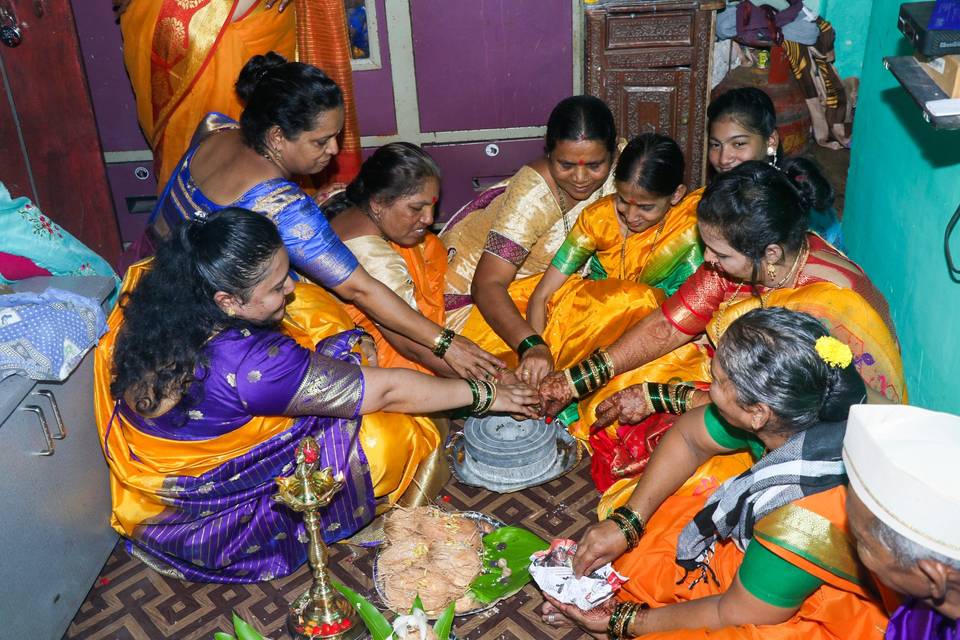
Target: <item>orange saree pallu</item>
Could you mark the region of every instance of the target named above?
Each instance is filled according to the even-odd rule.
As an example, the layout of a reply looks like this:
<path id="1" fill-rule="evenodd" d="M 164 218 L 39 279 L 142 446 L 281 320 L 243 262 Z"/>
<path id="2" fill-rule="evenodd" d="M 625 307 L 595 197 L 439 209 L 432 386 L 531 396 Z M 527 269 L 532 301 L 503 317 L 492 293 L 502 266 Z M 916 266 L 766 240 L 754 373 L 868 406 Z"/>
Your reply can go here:
<path id="1" fill-rule="evenodd" d="M 803 602 L 798 612 L 789 621 L 776 625 L 744 625 L 711 631 L 700 629 L 653 633 L 642 636 L 645 640 L 827 640 L 883 638 L 887 621 L 882 607 L 863 586 L 860 567 L 846 529 L 843 486 L 795 501 L 771 513 L 756 523 L 753 544 L 761 544 L 786 560 L 824 581 L 823 585 Z M 669 497 L 654 514 L 638 546 L 613 563 L 616 570 L 630 577 L 617 596 L 622 599 L 647 603 L 654 608 L 721 594 L 732 585 L 745 555 L 730 541 L 718 542 L 708 563 L 718 580 L 702 579 L 692 586 L 693 573 L 685 577 L 685 570 L 676 563 L 677 543 L 681 531 L 704 505 L 708 494 Z"/>
<path id="2" fill-rule="evenodd" d="M 296 45 L 296 17 L 291 8 L 283 12 L 265 9 L 259 0 L 245 15 L 235 15 L 240 0 L 134 0 L 122 15 L 120 21 L 124 44 L 124 60 L 136 96 L 138 121 L 153 151 L 158 185 L 163 186 L 189 145 L 195 129 L 207 113 L 216 111 L 238 120 L 242 107 L 234 89 L 239 72 L 251 56 L 276 51 L 289 59 L 294 58 Z"/>
<path id="3" fill-rule="evenodd" d="M 367 271 L 375 278 L 382 282 L 427 318 L 441 326 L 444 324 L 444 287 L 446 268 L 446 251 L 440 240 L 433 234 L 427 234 L 422 243 L 413 247 L 403 247 L 376 237 L 366 236 L 345 241 Z M 432 373 L 429 369 L 403 356 L 388 342 L 372 320 L 358 308 L 348 304 L 346 309 L 353 321 L 373 336 L 377 348 L 378 366 L 388 368 L 398 367 L 412 369 L 426 373 Z"/>

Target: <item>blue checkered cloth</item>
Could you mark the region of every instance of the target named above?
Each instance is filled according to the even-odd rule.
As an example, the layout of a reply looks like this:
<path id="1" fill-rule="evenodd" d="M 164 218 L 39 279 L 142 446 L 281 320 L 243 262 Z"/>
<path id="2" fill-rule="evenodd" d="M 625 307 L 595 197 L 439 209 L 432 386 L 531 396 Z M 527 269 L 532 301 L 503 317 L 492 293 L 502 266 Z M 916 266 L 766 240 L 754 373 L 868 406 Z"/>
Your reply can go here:
<path id="1" fill-rule="evenodd" d="M 42 293 L 14 293 L 0 296 L 0 379 L 15 374 L 21 374 L 36 380 L 49 381 L 61 381 L 67 378 L 89 349 L 94 346 L 107 329 L 104 313 L 96 300 L 63 290 L 49 288 Z"/>

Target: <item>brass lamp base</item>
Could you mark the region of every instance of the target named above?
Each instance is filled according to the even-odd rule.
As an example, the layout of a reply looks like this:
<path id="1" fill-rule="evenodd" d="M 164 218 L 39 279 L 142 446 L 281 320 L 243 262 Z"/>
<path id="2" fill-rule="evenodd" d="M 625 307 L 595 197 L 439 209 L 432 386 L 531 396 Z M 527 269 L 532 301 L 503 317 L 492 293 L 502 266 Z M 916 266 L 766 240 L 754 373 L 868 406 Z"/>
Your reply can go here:
<path id="1" fill-rule="evenodd" d="M 356 612 L 342 595 L 338 593 L 329 598 L 328 602 L 315 602 L 311 600 L 311 594 L 309 589 L 291 605 L 288 616 L 288 632 L 293 640 L 310 640 L 319 639 L 354 640 L 364 637 L 367 633 L 365 626 Z"/>

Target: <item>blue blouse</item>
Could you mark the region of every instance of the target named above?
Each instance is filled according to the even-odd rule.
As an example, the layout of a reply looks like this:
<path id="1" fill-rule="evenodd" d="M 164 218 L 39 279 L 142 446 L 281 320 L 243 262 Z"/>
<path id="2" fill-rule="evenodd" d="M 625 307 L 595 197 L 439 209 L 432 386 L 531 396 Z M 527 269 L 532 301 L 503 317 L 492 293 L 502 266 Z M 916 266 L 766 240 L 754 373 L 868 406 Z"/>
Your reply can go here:
<path id="1" fill-rule="evenodd" d="M 200 143 L 196 141 L 187 151 L 168 182 L 153 214 L 152 219 L 161 214 L 170 228 L 175 229 L 184 219 L 192 219 L 197 212 L 211 213 L 229 207 L 240 207 L 264 214 L 275 223 L 288 252 L 292 266 L 313 281 L 326 287 L 334 287 L 345 281 L 360 264 L 332 229 L 316 202 L 296 184 L 284 178 L 271 178 L 255 185 L 236 200 L 226 205 L 217 204 L 205 196 L 192 179 L 190 165 Z M 216 130 L 237 128 L 238 124 L 223 114 L 209 114 L 202 125 Z"/>

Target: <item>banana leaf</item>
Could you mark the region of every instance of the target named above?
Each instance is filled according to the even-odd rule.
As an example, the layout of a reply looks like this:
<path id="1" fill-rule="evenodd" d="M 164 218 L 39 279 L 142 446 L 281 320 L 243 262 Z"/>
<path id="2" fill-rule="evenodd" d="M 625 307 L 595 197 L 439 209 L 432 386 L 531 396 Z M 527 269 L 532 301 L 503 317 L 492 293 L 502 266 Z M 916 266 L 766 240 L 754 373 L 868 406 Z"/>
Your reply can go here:
<path id="1" fill-rule="evenodd" d="M 242 619 L 234 612 L 233 615 L 233 619 L 234 629 L 237 635 L 237 640 L 265 640 L 265 638 L 250 625 Z"/>
<path id="2" fill-rule="evenodd" d="M 451 635 L 455 614 L 455 602 L 451 602 L 436 621 L 433 627 L 435 634 L 439 640 L 448 640 Z"/>
<path id="3" fill-rule="evenodd" d="M 484 553 L 484 571 L 474 579 L 470 586 L 471 595 L 481 603 L 488 604 L 515 594 L 530 580 L 529 568 L 531 555 L 535 552 L 549 548 L 548 543 L 528 530 L 518 527 L 506 526 L 498 529 L 483 537 Z M 496 563 L 503 557 L 511 571 L 507 579 L 502 579 L 502 570 Z"/>

